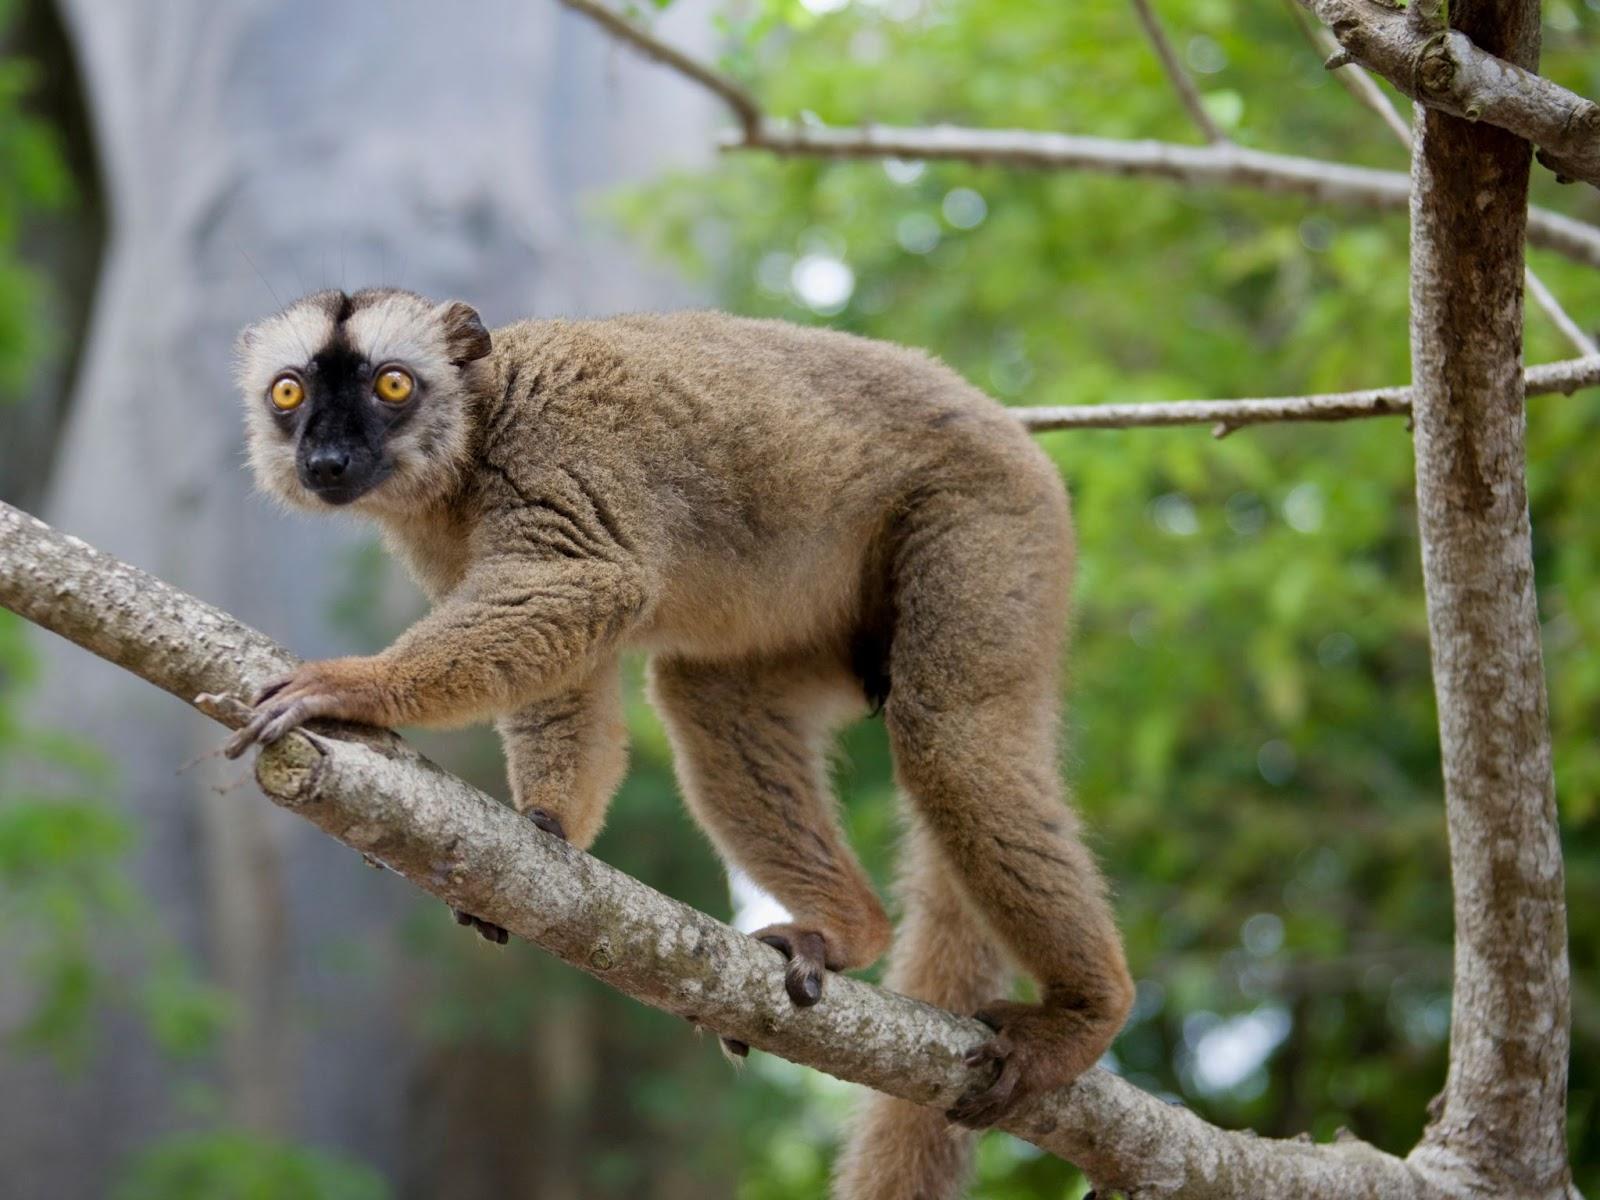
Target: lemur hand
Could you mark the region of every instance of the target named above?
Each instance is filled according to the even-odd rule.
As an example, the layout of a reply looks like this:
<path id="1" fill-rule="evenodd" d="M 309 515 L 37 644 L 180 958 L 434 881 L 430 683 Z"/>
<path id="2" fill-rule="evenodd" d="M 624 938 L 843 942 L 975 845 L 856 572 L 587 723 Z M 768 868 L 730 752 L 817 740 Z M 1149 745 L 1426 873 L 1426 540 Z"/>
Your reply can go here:
<path id="1" fill-rule="evenodd" d="M 237 758 L 253 745 L 273 743 L 298 726 L 317 718 L 331 718 L 379 725 L 388 724 L 388 713 L 378 684 L 379 674 L 372 659 L 353 657 L 304 663 L 293 671 L 266 684 L 255 694 L 251 719 L 223 746 L 226 757 Z"/>

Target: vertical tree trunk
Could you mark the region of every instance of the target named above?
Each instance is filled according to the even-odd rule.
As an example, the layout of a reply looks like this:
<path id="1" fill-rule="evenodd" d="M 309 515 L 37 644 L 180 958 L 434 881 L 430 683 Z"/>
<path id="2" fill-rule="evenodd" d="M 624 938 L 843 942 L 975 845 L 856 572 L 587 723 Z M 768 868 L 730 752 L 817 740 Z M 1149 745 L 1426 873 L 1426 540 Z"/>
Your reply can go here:
<path id="1" fill-rule="evenodd" d="M 1524 400 L 1521 368 L 1523 246 L 1530 147 L 1504 131 L 1420 109 L 1413 169 L 1411 318 L 1417 493 L 1455 891 L 1455 973 L 1450 1066 L 1441 1106 L 1415 1160 L 1434 1169 L 1469 1171 L 1505 1194 L 1559 1197 L 1566 1189 L 1565 1106 L 1569 1011 L 1563 883 L 1525 480 Z M 1451 0 L 1451 22 L 1485 49 L 1531 69 L 1538 65 L 1538 0 Z"/>

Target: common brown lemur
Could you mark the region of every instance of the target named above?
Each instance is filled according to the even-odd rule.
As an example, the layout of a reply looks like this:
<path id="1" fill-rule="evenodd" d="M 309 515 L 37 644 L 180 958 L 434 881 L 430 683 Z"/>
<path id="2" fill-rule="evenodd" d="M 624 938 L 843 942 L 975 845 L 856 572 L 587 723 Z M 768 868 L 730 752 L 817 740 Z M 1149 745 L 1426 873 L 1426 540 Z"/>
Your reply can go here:
<path id="1" fill-rule="evenodd" d="M 1057 777 L 1059 667 L 1074 552 L 1067 497 L 1054 466 L 1002 407 L 922 352 L 840 333 L 708 312 L 520 322 L 488 332 L 471 306 L 378 289 L 313 294 L 243 332 L 239 357 L 251 463 L 261 488 L 290 506 L 370 516 L 434 603 L 432 610 L 380 655 L 309 662 L 262 690 L 232 754 L 321 716 L 393 727 L 494 720 L 504 741 L 513 802 L 544 830 L 587 848 L 626 767 L 618 656 L 630 648 L 650 654 L 650 695 L 669 730 L 683 793 L 717 850 L 786 906 L 793 919 L 755 934 L 787 956 L 786 990 L 798 1006 L 820 1001 L 825 972 L 867 967 L 887 948 L 892 927 L 840 829 L 824 763 L 832 733 L 852 717 L 881 706 L 908 815 L 901 887 L 905 910 L 885 980 L 890 988 L 983 1019 L 995 1032 L 967 1061 L 993 1075 L 944 1115 L 963 1126 L 988 1126 L 1024 1099 L 1067 1083 L 1101 1057 L 1127 1016 L 1133 991 L 1103 883 Z M 970 1148 L 933 1111 L 875 1096 L 840 1164 L 834 1194 L 849 1199 L 955 1195 Z M 1038 981 L 1039 1003 L 1002 1001 L 1015 963 Z M 497 941 L 503 929 L 458 913 Z"/>

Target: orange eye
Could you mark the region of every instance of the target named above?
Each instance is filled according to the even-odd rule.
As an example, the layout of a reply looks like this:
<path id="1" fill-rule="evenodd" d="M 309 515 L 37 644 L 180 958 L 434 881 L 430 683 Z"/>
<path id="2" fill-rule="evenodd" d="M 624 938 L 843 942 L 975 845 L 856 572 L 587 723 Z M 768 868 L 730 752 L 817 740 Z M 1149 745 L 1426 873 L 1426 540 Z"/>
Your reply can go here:
<path id="1" fill-rule="evenodd" d="M 375 392 L 380 399 L 391 404 L 399 404 L 408 400 L 414 389 L 414 380 L 408 372 L 398 368 L 390 368 L 383 371 L 378 377 L 374 386 Z"/>
<path id="2" fill-rule="evenodd" d="M 269 394 L 271 401 L 278 410 L 286 412 L 294 410 L 303 402 L 305 394 L 303 384 L 293 375 L 286 374 L 277 378 L 270 387 Z"/>

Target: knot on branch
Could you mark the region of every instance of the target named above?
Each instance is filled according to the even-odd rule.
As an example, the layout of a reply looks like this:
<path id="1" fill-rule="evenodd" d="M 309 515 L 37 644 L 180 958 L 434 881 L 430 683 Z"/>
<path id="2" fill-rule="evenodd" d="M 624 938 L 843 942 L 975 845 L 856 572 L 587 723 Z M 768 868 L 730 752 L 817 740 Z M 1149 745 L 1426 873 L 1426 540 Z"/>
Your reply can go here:
<path id="1" fill-rule="evenodd" d="M 1439 32 L 1430 37 L 1418 52 L 1413 71 L 1414 92 L 1419 99 L 1436 99 L 1446 96 L 1449 92 L 1459 67 L 1448 48 L 1446 32 Z"/>
<path id="2" fill-rule="evenodd" d="M 310 738 L 301 732 L 287 734 L 277 742 L 263 748 L 255 762 L 255 776 L 263 791 L 283 803 L 294 805 L 303 804 L 315 798 L 315 785 L 322 765 L 323 755 Z"/>

